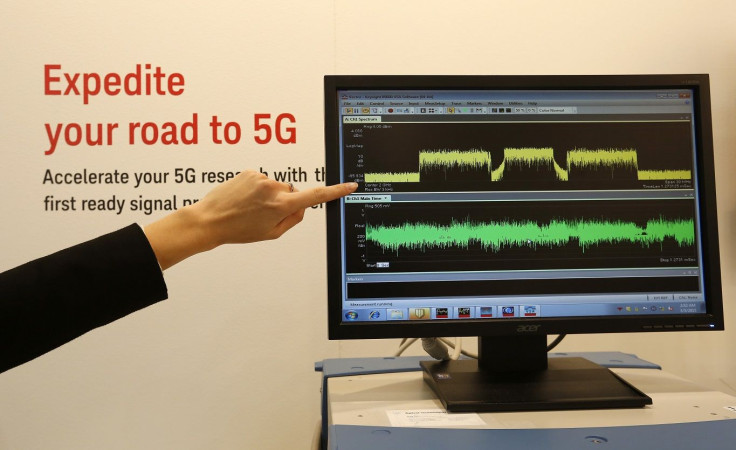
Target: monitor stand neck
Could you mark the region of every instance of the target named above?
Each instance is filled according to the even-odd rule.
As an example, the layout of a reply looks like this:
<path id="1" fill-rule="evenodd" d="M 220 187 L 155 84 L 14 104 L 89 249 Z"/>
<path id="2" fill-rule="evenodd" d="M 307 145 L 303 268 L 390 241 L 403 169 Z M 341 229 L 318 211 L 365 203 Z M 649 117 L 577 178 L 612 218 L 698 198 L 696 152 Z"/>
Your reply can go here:
<path id="1" fill-rule="evenodd" d="M 511 338 L 507 336 L 478 336 L 478 365 L 480 369 L 491 373 L 524 372 L 533 372 L 542 371 L 548 369 L 547 344 L 547 335 L 531 335 L 527 336 L 518 336 Z"/>

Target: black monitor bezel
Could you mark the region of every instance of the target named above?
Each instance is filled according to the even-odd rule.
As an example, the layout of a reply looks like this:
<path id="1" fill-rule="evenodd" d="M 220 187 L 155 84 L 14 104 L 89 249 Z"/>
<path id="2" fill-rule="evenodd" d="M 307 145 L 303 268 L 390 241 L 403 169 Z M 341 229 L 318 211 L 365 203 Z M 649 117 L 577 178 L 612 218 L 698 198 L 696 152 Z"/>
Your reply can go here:
<path id="1" fill-rule="evenodd" d="M 568 90 L 613 89 L 689 89 L 693 90 L 698 190 L 701 196 L 699 204 L 706 310 L 706 314 L 628 316 L 624 317 L 551 317 L 408 322 L 353 322 L 346 324 L 342 321 L 341 224 L 339 200 L 326 204 L 327 240 L 328 335 L 332 339 L 359 339 L 446 336 L 492 336 L 530 334 L 567 334 L 668 331 L 723 330 L 724 326 L 717 224 L 714 159 L 712 134 L 709 79 L 708 74 L 664 74 L 660 75 L 509 75 L 493 76 L 419 75 L 333 75 L 324 77 L 326 181 L 328 185 L 341 182 L 339 164 L 338 92 L 342 90 L 431 89 L 456 90 L 481 89 L 506 90 L 523 89 Z"/>

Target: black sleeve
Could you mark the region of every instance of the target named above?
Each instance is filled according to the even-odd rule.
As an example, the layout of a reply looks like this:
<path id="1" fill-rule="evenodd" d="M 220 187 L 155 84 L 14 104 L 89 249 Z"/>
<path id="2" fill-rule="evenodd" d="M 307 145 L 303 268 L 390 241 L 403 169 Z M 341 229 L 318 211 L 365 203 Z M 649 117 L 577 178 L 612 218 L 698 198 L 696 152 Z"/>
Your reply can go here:
<path id="1" fill-rule="evenodd" d="M 0 274 L 0 373 L 45 353 L 97 327 L 104 325 L 133 312 L 167 298 L 166 286 L 158 263 L 147 239 L 140 227 L 136 224 L 28 263 Z"/>

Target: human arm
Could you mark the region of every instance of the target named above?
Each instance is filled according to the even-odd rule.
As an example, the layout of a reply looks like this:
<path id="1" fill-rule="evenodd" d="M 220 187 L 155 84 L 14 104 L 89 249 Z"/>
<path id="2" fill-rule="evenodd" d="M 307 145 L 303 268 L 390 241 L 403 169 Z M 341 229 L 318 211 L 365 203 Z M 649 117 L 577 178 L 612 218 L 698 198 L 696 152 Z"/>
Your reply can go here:
<path id="1" fill-rule="evenodd" d="M 0 273 L 0 373 L 33 359 L 87 332 L 166 298 L 167 290 L 154 254 L 141 228 L 135 224 Z"/>
<path id="2" fill-rule="evenodd" d="M 87 332 L 166 298 L 167 291 L 161 271 L 197 253 L 209 250 L 226 243 L 244 243 L 277 238 L 302 220 L 305 208 L 349 194 L 357 187 L 352 184 L 321 187 L 300 192 L 291 192 L 288 184 L 274 181 L 257 172 L 247 171 L 216 187 L 199 202 L 171 213 L 141 230 L 138 225 L 133 225 L 28 263 L 0 274 L 0 373 L 43 354 Z"/>

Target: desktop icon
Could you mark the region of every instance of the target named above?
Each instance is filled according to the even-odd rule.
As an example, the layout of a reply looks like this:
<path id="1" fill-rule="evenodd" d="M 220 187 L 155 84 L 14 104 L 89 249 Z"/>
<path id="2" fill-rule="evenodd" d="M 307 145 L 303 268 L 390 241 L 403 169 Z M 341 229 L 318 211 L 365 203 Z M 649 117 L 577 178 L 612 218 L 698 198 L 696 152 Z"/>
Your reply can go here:
<path id="1" fill-rule="evenodd" d="M 369 317 L 370 320 L 379 320 L 381 317 L 381 312 L 377 310 L 374 310 L 370 312 Z"/>
<path id="2" fill-rule="evenodd" d="M 438 319 L 444 319 L 449 318 L 449 309 L 445 307 L 441 308 L 436 308 L 435 313 L 435 317 Z"/>
<path id="3" fill-rule="evenodd" d="M 403 320 L 405 316 L 404 311 L 405 310 L 399 309 L 389 309 L 387 312 L 387 316 L 389 320 Z"/>
<path id="4" fill-rule="evenodd" d="M 490 318 L 494 317 L 494 307 L 480 307 L 480 312 L 479 314 L 481 318 Z"/>
<path id="5" fill-rule="evenodd" d="M 461 318 L 470 318 L 471 316 L 470 308 L 468 307 L 459 307 L 461 308 L 457 308 L 458 317 Z"/>
<path id="6" fill-rule="evenodd" d="M 538 312 L 539 310 L 537 306 L 534 306 L 527 305 L 523 306 L 523 313 L 525 317 L 534 317 L 538 316 Z"/>
<path id="7" fill-rule="evenodd" d="M 515 317 L 515 307 L 513 306 L 505 306 L 501 308 L 501 312 L 503 317 Z"/>
<path id="8" fill-rule="evenodd" d="M 409 308 L 409 320 L 423 320 L 431 318 L 431 312 L 430 308 Z"/>

